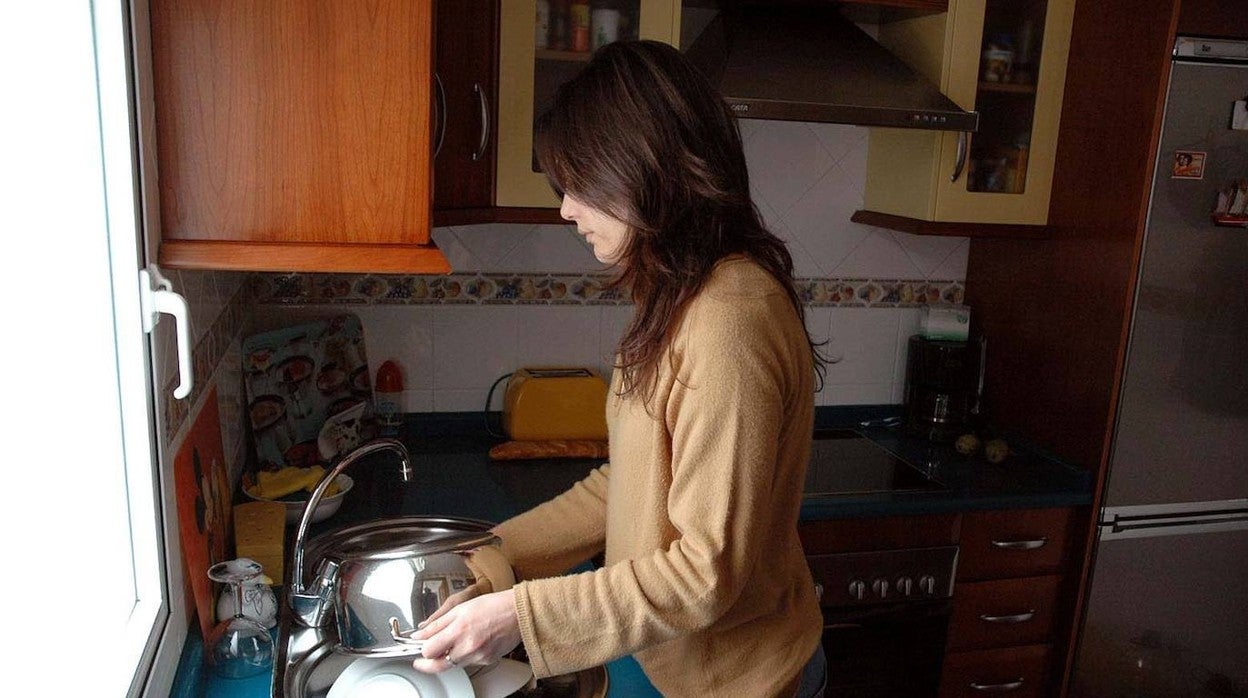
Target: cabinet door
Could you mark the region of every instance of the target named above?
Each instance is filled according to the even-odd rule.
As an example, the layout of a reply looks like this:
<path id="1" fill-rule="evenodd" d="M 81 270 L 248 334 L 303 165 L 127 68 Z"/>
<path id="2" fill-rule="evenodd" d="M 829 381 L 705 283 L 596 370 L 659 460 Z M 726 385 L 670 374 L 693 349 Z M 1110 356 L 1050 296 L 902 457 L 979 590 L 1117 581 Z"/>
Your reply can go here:
<path id="1" fill-rule="evenodd" d="M 951 5 L 951 33 L 946 94 L 960 106 L 980 112 L 980 130 L 968 137 L 953 133 L 942 134 L 939 189 L 936 200 L 935 220 L 1030 224 L 1046 224 L 1075 0 L 959 0 Z"/>
<path id="2" fill-rule="evenodd" d="M 575 16 L 581 14 L 569 1 L 553 0 L 542 3 L 542 26 L 547 31 L 539 31 L 538 3 L 533 0 L 501 0 L 499 63 L 499 132 L 496 197 L 496 205 L 503 207 L 559 207 L 559 202 L 533 158 L 533 127 L 535 120 L 552 101 L 557 88 L 574 76 L 590 57 L 598 36 L 626 39 L 654 39 L 675 45 L 679 37 L 680 1 L 676 0 L 620 0 L 585 3 L 590 11 L 588 30 L 577 36 Z"/>
<path id="3" fill-rule="evenodd" d="M 396 264 L 417 267 L 441 255 L 425 256 L 430 233 L 432 4 L 402 0 L 279 2 L 272 0 L 151 0 L 153 74 L 163 260 L 178 266 L 219 266 L 250 269 L 389 270 Z"/>
<path id="4" fill-rule="evenodd" d="M 487 208 L 493 205 L 496 146 L 497 46 L 498 0 L 437 0 L 435 29 L 434 160 L 434 211 Z"/>

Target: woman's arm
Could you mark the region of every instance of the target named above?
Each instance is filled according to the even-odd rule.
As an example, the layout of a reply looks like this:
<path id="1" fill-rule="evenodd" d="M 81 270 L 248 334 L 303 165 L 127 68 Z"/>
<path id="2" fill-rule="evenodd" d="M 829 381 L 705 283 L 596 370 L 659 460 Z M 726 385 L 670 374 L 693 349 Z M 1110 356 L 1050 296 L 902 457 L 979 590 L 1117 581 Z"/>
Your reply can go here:
<path id="1" fill-rule="evenodd" d="M 494 532 L 501 538 L 503 552 L 516 572 L 517 579 L 533 579 L 558 575 L 602 551 L 605 543 L 605 525 L 609 464 L 604 464 L 561 495 L 495 527 Z"/>

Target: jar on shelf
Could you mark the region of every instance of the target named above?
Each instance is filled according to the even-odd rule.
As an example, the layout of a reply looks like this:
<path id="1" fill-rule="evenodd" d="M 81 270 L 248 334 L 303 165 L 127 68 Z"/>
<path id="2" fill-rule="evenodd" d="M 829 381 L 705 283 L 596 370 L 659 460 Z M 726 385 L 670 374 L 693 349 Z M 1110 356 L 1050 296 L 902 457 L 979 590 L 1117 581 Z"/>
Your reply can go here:
<path id="1" fill-rule="evenodd" d="M 1013 62 L 1015 55 L 1012 38 L 1005 35 L 996 35 L 986 45 L 982 53 L 983 65 L 982 79 L 986 82 L 1009 82 Z"/>

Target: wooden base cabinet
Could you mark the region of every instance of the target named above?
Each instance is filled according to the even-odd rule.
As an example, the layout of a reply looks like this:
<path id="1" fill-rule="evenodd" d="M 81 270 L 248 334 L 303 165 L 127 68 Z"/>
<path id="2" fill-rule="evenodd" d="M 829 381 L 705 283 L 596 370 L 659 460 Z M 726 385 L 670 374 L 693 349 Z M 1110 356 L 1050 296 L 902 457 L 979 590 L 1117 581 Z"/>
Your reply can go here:
<path id="1" fill-rule="evenodd" d="M 430 239 L 431 205 L 432 3 L 401 0 L 278 2 L 274 0 L 150 0 L 156 159 L 161 233 L 160 263 L 166 267 L 288 271 L 448 272 L 449 267 Z"/>
<path id="2" fill-rule="evenodd" d="M 975 134 L 875 128 L 870 133 L 864 206 L 868 212 L 918 221 L 982 224 L 1046 225 L 1075 0 L 1031 0 L 1023 3 L 1004 0 L 950 0 L 948 11 L 880 24 L 879 41 L 933 82 L 960 107 L 980 113 L 980 128 Z M 910 225 L 911 231 L 932 234 L 958 234 L 938 228 Z"/>
<path id="3" fill-rule="evenodd" d="M 1058 619 L 1072 604 L 1063 595 L 1071 587 L 1066 581 L 1077 512 L 1069 507 L 971 512 L 962 515 L 959 539 L 959 561 L 940 689 L 941 698 L 1003 694 L 1012 698 L 1052 695 L 1053 647 L 1064 626 Z"/>
<path id="4" fill-rule="evenodd" d="M 939 691 L 940 698 L 982 698 L 986 695 L 999 695 L 1011 698 L 1038 698 L 1049 695 L 1049 668 L 1052 651 L 1049 645 L 1032 645 L 1028 646 L 955 653 L 946 656 Z"/>

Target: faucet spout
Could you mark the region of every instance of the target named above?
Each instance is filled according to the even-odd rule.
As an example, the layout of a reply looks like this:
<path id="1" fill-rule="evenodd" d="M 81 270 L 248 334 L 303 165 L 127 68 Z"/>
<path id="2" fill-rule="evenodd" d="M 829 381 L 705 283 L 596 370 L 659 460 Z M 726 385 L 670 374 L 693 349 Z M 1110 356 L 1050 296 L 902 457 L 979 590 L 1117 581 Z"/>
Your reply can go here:
<path id="1" fill-rule="evenodd" d="M 330 600 L 327 592 L 332 585 L 332 579 L 325 579 L 326 574 L 332 577 L 333 567 L 317 581 L 313 589 L 305 588 L 303 575 L 305 542 L 312 515 L 328 487 L 335 478 L 358 460 L 381 451 L 394 451 L 400 458 L 400 474 L 404 482 L 410 482 L 413 474 L 408 451 L 400 441 L 390 438 L 380 438 L 364 443 L 339 459 L 314 489 L 305 507 L 297 529 L 293 544 L 290 584 L 290 604 L 300 622 L 310 627 L 318 627 L 328 622 L 327 606 Z"/>

